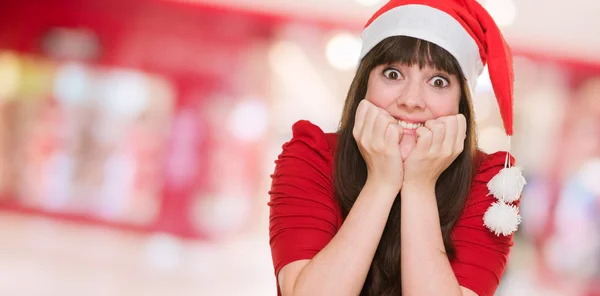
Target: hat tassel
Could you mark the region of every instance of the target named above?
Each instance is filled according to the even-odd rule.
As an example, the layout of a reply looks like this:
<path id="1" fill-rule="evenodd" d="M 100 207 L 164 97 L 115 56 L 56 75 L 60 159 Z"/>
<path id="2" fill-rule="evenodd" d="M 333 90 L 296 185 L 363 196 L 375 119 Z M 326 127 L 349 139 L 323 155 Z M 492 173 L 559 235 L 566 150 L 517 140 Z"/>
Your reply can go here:
<path id="1" fill-rule="evenodd" d="M 506 236 L 516 232 L 521 221 L 521 217 L 517 207 L 514 204 L 520 197 L 524 187 L 527 183 L 522 174 L 522 167 L 518 166 L 511 166 L 509 152 L 507 152 L 504 168 L 489 181 L 487 185 L 489 192 L 498 200 L 490 206 L 484 215 L 483 219 L 485 226 L 497 235 L 502 235 Z M 510 136 L 509 138 L 509 150 L 510 152 Z"/>

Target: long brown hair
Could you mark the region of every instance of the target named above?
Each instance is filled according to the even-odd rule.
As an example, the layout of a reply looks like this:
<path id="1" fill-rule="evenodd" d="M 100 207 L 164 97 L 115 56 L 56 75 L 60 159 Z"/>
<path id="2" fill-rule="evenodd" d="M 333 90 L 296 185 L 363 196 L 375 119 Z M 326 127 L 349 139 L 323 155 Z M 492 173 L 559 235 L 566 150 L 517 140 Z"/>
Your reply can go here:
<path id="1" fill-rule="evenodd" d="M 466 88 L 466 82 L 456 59 L 448 52 L 435 44 L 411 37 L 395 36 L 383 40 L 362 59 L 347 96 L 339 129 L 337 150 L 335 154 L 334 181 L 336 195 L 343 217 L 347 216 L 366 181 L 367 175 L 366 165 L 359 151 L 352 134 L 356 110 L 360 101 L 365 98 L 370 72 L 377 66 L 396 62 L 408 65 L 418 64 L 421 68 L 427 65 L 457 76 L 461 82 L 461 97 L 459 103 L 459 110 L 467 119 L 467 135 L 463 152 L 457 158 L 439 177 L 435 189 L 444 244 L 449 259 L 455 256 L 451 235 L 453 227 L 464 207 L 470 188 L 474 170 L 474 160 L 476 149 L 475 125 L 471 100 Z M 360 295 L 401 295 L 400 247 L 400 193 L 397 194 L 363 288 Z"/>

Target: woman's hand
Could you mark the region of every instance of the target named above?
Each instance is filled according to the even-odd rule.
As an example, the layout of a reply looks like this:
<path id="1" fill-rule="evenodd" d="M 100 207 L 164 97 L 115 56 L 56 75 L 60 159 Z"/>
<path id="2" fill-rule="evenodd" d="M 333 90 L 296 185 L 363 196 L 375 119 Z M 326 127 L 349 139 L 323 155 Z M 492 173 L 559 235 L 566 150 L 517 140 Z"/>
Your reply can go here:
<path id="1" fill-rule="evenodd" d="M 366 164 L 368 173 L 367 181 L 377 185 L 375 186 L 385 186 L 399 193 L 403 183 L 403 166 L 400 148 L 399 144 L 403 134 L 403 128 L 398 125 L 398 121 L 394 118 L 386 111 L 376 106 L 366 99 L 361 101 L 357 109 L 353 133 L 360 152 Z"/>
<path id="2" fill-rule="evenodd" d="M 466 137 L 466 120 L 463 114 L 457 114 L 459 115 L 445 116 L 432 120 L 427 121 L 424 127 L 420 127 L 416 130 L 417 138 L 417 143 L 404 163 L 405 176 L 404 179 L 404 184 L 408 184 L 420 186 L 434 186 L 442 172 L 449 167 L 456 158 L 463 150 Z"/>

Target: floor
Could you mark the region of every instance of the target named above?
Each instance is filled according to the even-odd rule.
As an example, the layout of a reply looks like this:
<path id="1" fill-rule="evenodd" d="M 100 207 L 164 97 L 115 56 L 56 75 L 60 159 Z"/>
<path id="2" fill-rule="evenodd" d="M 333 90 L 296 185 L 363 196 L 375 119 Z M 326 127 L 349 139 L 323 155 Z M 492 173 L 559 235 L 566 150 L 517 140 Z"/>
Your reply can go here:
<path id="1" fill-rule="evenodd" d="M 164 234 L 145 236 L 120 232 L 99 227 L 81 226 L 53 220 L 12 214 L 0 213 L 0 295 L 58 295 L 62 296 L 79 295 L 129 295 L 276 295 L 275 286 L 266 234 L 253 234 L 217 244 L 183 241 Z"/>

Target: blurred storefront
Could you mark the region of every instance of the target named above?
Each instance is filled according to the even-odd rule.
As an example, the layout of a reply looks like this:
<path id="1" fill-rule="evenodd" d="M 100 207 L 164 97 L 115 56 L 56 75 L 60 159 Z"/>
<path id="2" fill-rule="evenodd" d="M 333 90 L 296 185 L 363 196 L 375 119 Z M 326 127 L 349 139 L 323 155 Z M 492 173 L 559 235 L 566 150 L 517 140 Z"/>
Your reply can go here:
<path id="1" fill-rule="evenodd" d="M 261 73 L 265 44 L 270 37 L 273 24 L 251 14 L 230 12 L 219 8 L 193 6 L 162 1 L 4 1 L 0 14 L 3 23 L 0 28 L 1 138 L 2 208 L 142 231 L 162 231 L 185 237 L 204 238 L 240 232 L 256 219 L 258 184 L 261 176 L 255 173 L 263 163 L 258 155 L 265 143 L 267 134 L 267 75 Z"/>

